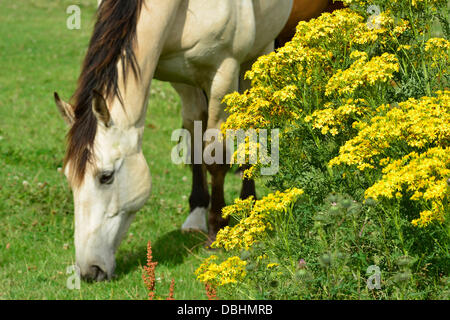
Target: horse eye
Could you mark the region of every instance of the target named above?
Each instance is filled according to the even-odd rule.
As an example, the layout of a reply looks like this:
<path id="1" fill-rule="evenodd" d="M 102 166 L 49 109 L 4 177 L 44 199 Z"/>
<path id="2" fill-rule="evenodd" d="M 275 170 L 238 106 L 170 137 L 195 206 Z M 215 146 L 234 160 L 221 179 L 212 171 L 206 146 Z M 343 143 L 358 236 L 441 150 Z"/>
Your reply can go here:
<path id="1" fill-rule="evenodd" d="M 99 179 L 99 182 L 102 184 L 111 184 L 114 180 L 114 172 L 112 171 L 110 172 L 106 172 L 102 173 Z"/>

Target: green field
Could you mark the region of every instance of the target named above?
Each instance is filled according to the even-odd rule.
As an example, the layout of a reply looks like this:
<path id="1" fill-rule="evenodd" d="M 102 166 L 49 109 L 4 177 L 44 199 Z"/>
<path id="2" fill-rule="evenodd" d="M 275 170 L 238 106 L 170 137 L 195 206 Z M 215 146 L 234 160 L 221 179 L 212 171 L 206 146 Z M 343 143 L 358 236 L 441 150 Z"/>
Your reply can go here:
<path id="1" fill-rule="evenodd" d="M 203 247 L 204 237 L 197 234 L 181 234 L 179 228 L 189 213 L 188 200 L 191 184 L 191 175 L 188 167 L 173 165 L 170 160 L 170 153 L 175 144 L 170 140 L 171 132 L 181 126 L 180 102 L 169 84 L 156 81 L 152 83 L 143 148 L 152 174 L 153 186 L 152 196 L 137 216 L 116 255 L 117 263 L 116 278 L 110 282 L 96 283 L 81 283 L 81 290 L 69 290 L 66 285 L 67 277 L 66 268 L 74 264 L 73 234 L 74 230 L 73 199 L 64 175 L 59 172 L 64 154 L 66 127 L 53 101 L 53 92 L 57 91 L 67 101 L 74 91 L 94 22 L 95 1 L 80 0 L 76 1 L 15 0 L 1 2 L 0 11 L 0 299 L 147 299 L 146 292 L 141 276 L 141 266 L 146 263 L 146 241 L 152 241 L 154 260 L 158 261 L 156 294 L 163 299 L 167 296 L 171 279 L 175 279 L 175 299 L 205 299 L 204 286 L 195 279 L 194 271 L 205 257 L 211 253 Z M 81 30 L 69 30 L 66 26 L 66 8 L 72 4 L 80 5 L 82 12 Z M 239 194 L 240 186 L 239 176 L 228 174 L 225 198 L 229 204 Z"/>

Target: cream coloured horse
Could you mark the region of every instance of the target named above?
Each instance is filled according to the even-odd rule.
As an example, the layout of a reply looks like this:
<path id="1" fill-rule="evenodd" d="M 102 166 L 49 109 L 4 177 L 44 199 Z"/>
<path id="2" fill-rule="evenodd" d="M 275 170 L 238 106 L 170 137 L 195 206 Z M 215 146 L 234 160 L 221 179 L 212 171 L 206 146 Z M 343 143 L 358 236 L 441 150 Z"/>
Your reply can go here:
<path id="1" fill-rule="evenodd" d="M 151 179 L 149 170 L 141 148 L 150 85 L 153 78 L 171 82 L 181 98 L 183 125 L 194 136 L 193 121 L 202 121 L 204 129 L 217 128 L 226 120 L 227 115 L 221 102 L 224 95 L 248 86 L 241 76 L 259 56 L 274 50 L 274 40 L 287 23 L 294 0 L 103 0 L 98 9 L 98 17 L 78 82 L 78 86 L 70 104 L 63 101 L 55 92 L 55 100 L 61 114 L 70 127 L 64 170 L 73 191 L 75 214 L 75 238 L 76 262 L 84 279 L 101 281 L 112 277 L 115 267 L 115 253 L 135 214 L 145 203 L 151 192 Z M 182 228 L 208 230 L 209 240 L 213 241 L 218 230 L 229 222 L 221 217 L 221 210 L 225 205 L 223 187 L 228 164 L 193 164 L 193 186 L 190 198 L 191 213 Z M 253 180 L 243 180 L 242 198 L 255 194 Z M 206 179 L 208 171 L 211 175 L 212 187 L 210 198 Z M 209 213 L 207 228 L 205 217 Z"/>

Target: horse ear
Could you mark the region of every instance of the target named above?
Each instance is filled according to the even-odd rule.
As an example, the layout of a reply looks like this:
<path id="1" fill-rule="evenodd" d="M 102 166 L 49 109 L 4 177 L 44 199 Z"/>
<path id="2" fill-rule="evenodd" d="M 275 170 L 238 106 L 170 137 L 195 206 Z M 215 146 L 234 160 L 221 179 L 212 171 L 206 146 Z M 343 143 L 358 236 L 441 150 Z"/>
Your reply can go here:
<path id="1" fill-rule="evenodd" d="M 109 127 L 111 124 L 111 118 L 109 110 L 108 110 L 106 102 L 102 95 L 98 91 L 94 90 L 93 92 L 92 109 L 94 114 L 99 122 L 104 123 L 105 127 Z"/>
<path id="2" fill-rule="evenodd" d="M 68 103 L 60 99 L 60 98 L 57 92 L 54 92 L 54 97 L 56 105 L 57 106 L 60 113 L 67 124 L 67 125 L 72 126 L 74 122 L 75 117 L 74 116 L 73 107 Z"/>

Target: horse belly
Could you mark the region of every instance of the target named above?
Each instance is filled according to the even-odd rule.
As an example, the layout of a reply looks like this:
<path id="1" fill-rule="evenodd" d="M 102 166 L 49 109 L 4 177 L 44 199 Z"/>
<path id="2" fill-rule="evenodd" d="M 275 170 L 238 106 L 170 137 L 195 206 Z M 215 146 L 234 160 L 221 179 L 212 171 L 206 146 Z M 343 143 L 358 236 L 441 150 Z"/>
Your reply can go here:
<path id="1" fill-rule="evenodd" d="M 246 61 L 253 59 L 272 42 L 273 42 L 286 24 L 293 5 L 293 0 L 280 0 L 276 1 L 270 0 L 253 0 L 255 27 L 255 38 L 253 47 L 245 60 Z"/>
<path id="2" fill-rule="evenodd" d="M 211 78 L 224 60 L 231 57 L 242 63 L 255 57 L 276 38 L 286 23 L 292 6 L 292 0 L 281 0 L 277 1 L 269 0 L 191 0 L 185 2 L 179 10 L 174 26 L 169 33 L 158 63 L 155 74 L 155 78 L 165 81 L 180 82 L 199 87 L 207 78 Z"/>
<path id="3" fill-rule="evenodd" d="M 208 71 L 208 69 L 213 69 L 218 65 L 230 46 L 230 42 L 235 24 L 233 17 L 233 2 L 220 0 L 191 0 L 189 1 L 183 1 L 173 25 L 167 36 L 158 64 L 155 74 L 155 78 L 165 81 L 180 82 L 192 85 L 197 85 L 195 78 L 199 68 L 203 69 L 204 76 Z"/>

